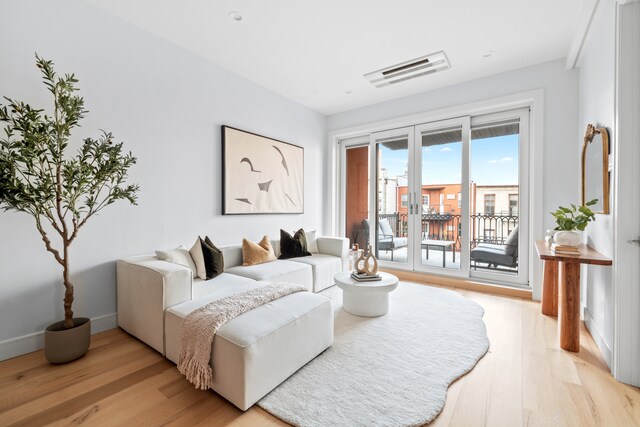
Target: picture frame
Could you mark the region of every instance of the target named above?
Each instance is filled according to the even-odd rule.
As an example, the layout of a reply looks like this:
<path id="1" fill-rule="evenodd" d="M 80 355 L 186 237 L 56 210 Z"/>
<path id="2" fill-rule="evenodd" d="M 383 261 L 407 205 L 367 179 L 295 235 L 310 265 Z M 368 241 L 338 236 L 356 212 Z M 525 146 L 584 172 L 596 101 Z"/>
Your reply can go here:
<path id="1" fill-rule="evenodd" d="M 222 141 L 222 215 L 261 214 L 304 214 L 304 147 L 229 126 L 223 124 L 221 128 Z"/>

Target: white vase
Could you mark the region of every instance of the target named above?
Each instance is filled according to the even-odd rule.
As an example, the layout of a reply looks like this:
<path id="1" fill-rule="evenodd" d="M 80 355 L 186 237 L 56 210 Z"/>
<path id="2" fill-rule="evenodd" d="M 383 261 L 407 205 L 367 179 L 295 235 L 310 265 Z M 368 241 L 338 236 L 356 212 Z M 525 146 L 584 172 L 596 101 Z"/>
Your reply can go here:
<path id="1" fill-rule="evenodd" d="M 556 231 L 553 237 L 554 242 L 559 245 L 570 246 L 578 246 L 581 242 L 581 234 L 577 231 Z"/>

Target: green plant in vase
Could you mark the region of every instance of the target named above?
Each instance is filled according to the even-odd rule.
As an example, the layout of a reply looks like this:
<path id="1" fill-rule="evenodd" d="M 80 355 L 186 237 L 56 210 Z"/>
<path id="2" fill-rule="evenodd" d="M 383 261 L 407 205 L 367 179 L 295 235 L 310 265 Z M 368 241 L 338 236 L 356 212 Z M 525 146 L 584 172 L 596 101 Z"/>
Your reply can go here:
<path id="1" fill-rule="evenodd" d="M 584 231 L 588 223 L 595 220 L 595 213 L 589 208 L 598 202 L 598 199 L 594 199 L 581 206 L 577 206 L 573 204 L 568 207 L 560 206 L 555 212 L 551 212 L 555 219 L 557 225 L 555 229 L 554 238 L 555 243 L 561 245 L 576 246 L 581 242 L 581 237 L 578 231 Z"/>
<path id="2" fill-rule="evenodd" d="M 0 122 L 5 123 L 4 134 L 0 140 L 0 208 L 27 213 L 34 218 L 36 228 L 47 249 L 61 266 L 64 289 L 64 320 L 49 326 L 45 332 L 45 354 L 52 363 L 62 363 L 81 356 L 88 350 L 90 327 L 88 319 L 73 317 L 74 288 L 70 279 L 69 248 L 89 219 L 117 200 L 126 200 L 135 206 L 139 186 L 126 183 L 129 168 L 137 162 L 131 153 L 123 153 L 123 143 L 114 143 L 111 133 L 103 131 L 97 139 L 87 138 L 74 156 L 67 150 L 72 131 L 86 114 L 83 98 L 77 95 L 77 80 L 72 73 L 60 77 L 54 72 L 54 63 L 36 56 L 36 64 L 43 76 L 43 82 L 53 97 L 53 111 L 49 114 L 28 104 L 5 97 L 6 105 L 0 104 Z M 82 332 L 78 334 L 69 332 L 81 328 Z M 59 343 L 55 337 L 63 337 Z"/>

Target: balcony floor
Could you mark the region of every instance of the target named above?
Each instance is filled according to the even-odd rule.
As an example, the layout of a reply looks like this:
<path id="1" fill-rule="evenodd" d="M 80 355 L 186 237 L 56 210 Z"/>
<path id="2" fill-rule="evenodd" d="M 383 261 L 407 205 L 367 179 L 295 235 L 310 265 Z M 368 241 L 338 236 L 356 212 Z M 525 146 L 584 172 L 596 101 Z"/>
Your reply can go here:
<path id="1" fill-rule="evenodd" d="M 443 268 L 443 251 L 433 248 L 429 250 L 429 259 L 426 258 L 426 249 L 421 250 L 422 256 L 422 265 L 437 268 Z M 453 255 L 452 251 L 445 251 L 445 269 L 460 270 L 460 253 L 456 251 L 455 256 L 455 263 L 453 260 Z M 393 262 L 404 264 L 407 264 L 407 257 L 408 247 L 393 250 Z M 517 271 L 506 271 L 502 268 L 498 269 L 494 268 L 490 268 L 485 264 L 478 264 L 478 270 L 491 271 L 497 271 L 501 273 L 512 275 L 513 274 L 517 274 Z M 380 250 L 378 260 L 391 261 L 392 251 Z"/>

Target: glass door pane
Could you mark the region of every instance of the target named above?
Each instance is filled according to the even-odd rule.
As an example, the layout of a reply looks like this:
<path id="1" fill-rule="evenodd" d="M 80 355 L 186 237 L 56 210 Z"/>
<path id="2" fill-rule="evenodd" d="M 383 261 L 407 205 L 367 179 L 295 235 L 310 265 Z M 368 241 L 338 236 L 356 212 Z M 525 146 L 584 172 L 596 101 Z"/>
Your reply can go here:
<path id="1" fill-rule="evenodd" d="M 526 162 L 522 161 L 522 148 L 526 146 L 523 139 L 523 125 L 527 126 L 528 110 L 515 110 L 515 111 L 475 118 L 471 128 L 470 177 L 471 204 L 469 237 L 470 253 L 470 268 L 473 276 L 526 285 L 528 277 L 526 270 L 528 249 L 527 236 L 526 212 L 521 205 L 526 203 L 527 185 Z"/>
<path id="2" fill-rule="evenodd" d="M 410 161 L 413 150 L 413 128 L 407 128 L 373 134 L 375 173 L 376 178 L 375 193 L 372 197 L 375 204 L 373 211 L 375 213 L 372 223 L 371 238 L 375 241 L 376 255 L 381 264 L 393 265 L 394 264 L 411 265 L 413 256 L 410 250 L 411 242 L 410 235 L 412 227 L 409 216 L 413 213 L 413 189 L 410 180 L 411 172 Z"/>
<path id="3" fill-rule="evenodd" d="M 418 198 L 422 202 L 416 220 L 418 233 L 415 237 L 421 242 L 416 249 L 416 269 L 420 270 L 466 272 L 463 254 L 463 234 L 464 214 L 468 205 L 467 191 L 463 191 L 466 179 L 466 155 L 468 148 L 469 118 L 460 118 L 422 125 L 416 129 L 416 150 L 419 173 L 416 177 Z"/>

